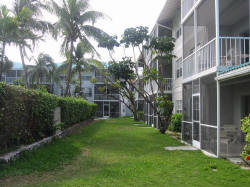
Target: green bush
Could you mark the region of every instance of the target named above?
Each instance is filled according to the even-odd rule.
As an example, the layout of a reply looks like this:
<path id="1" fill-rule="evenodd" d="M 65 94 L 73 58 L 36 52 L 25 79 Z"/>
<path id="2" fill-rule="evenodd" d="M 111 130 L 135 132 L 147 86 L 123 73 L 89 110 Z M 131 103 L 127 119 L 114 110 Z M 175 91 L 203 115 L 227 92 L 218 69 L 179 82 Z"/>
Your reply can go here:
<path id="1" fill-rule="evenodd" d="M 246 133 L 246 138 L 245 136 L 246 144 L 242 153 L 242 155 L 241 153 L 243 159 L 246 160 L 250 160 L 250 114 L 247 118 L 246 116 L 242 121 L 242 128 L 241 126 L 242 132 Z"/>
<path id="2" fill-rule="evenodd" d="M 170 131 L 177 132 L 181 132 L 182 117 L 182 113 L 176 113 L 178 114 L 173 114 L 171 118 L 171 122 L 169 128 Z"/>
<path id="3" fill-rule="evenodd" d="M 90 119 L 94 117 L 97 109 L 97 105 L 96 104 L 92 104 L 81 98 L 66 97 L 64 98 L 60 98 L 59 101 L 59 105 L 61 108 L 61 120 L 64 124 L 65 129 L 66 128 L 73 124 Z"/>
<path id="4" fill-rule="evenodd" d="M 144 112 L 142 111 L 138 111 L 137 115 L 138 113 L 138 120 L 143 121 L 144 121 Z"/>
<path id="5" fill-rule="evenodd" d="M 57 96 L 39 91 L 32 90 L 28 90 L 23 87 L 6 85 L 5 83 L 0 83 L 0 150 L 6 149 L 12 146 L 31 143 L 39 140 L 45 137 L 51 136 L 55 132 L 54 123 L 54 111 L 58 104 Z"/>
<path id="6" fill-rule="evenodd" d="M 50 94 L 41 90 L 28 90 L 23 87 L 8 85 L 0 82 L 0 153 L 20 145 L 32 143 L 53 135 L 58 128 L 62 129 L 74 124 L 91 118 L 95 115 L 97 107 L 95 104 L 88 103 L 85 99 L 71 98 L 67 97 L 65 98 Z M 60 127 L 54 124 L 54 112 L 57 106 L 61 106 L 61 122 Z"/>

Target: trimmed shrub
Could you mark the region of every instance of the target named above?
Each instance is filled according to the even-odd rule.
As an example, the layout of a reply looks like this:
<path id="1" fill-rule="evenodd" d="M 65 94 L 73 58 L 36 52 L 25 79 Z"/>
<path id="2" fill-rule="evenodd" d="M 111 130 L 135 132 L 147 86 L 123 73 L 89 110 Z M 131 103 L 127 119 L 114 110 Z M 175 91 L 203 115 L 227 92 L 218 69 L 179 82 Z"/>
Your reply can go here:
<path id="1" fill-rule="evenodd" d="M 0 153 L 6 152 L 9 149 L 15 148 L 17 146 L 25 144 L 29 144 L 40 140 L 46 137 L 52 136 L 58 128 L 65 128 L 76 123 L 92 118 L 96 114 L 97 105 L 89 103 L 86 100 L 77 98 L 71 98 L 67 97 L 65 98 L 50 94 L 41 90 L 28 90 L 23 87 L 8 85 L 0 82 Z M 61 119 L 62 123 L 59 125 L 54 124 L 54 112 L 57 106 L 61 106 Z"/>
<path id="2" fill-rule="evenodd" d="M 250 114 L 249 116 L 244 118 L 242 121 L 242 128 L 241 126 L 242 132 L 243 132 L 246 134 L 245 141 L 246 139 L 246 144 L 243 151 L 241 155 L 243 159 L 243 160 L 248 161 L 250 161 Z"/>
<path id="3" fill-rule="evenodd" d="M 138 111 L 137 115 L 138 113 L 138 120 L 143 121 L 144 119 L 144 111 Z"/>
<path id="4" fill-rule="evenodd" d="M 170 131 L 177 132 L 181 132 L 182 117 L 182 113 L 176 113 L 178 114 L 173 114 L 171 118 L 171 122 L 169 128 Z"/>
<path id="5" fill-rule="evenodd" d="M 78 98 L 67 97 L 63 98 L 60 98 L 59 101 L 59 105 L 61 108 L 61 120 L 64 124 L 64 128 L 66 128 L 73 124 L 90 119 L 94 117 L 97 109 L 97 105 L 96 104 L 92 104 L 81 98 Z"/>
<path id="6" fill-rule="evenodd" d="M 54 124 L 54 111 L 58 104 L 57 96 L 47 93 L 40 91 L 32 90 L 28 90 L 22 87 L 6 85 L 5 83 L 0 83 L 0 150 L 6 149 L 10 147 L 19 145 L 32 143 L 46 137 L 53 135 L 55 131 Z"/>

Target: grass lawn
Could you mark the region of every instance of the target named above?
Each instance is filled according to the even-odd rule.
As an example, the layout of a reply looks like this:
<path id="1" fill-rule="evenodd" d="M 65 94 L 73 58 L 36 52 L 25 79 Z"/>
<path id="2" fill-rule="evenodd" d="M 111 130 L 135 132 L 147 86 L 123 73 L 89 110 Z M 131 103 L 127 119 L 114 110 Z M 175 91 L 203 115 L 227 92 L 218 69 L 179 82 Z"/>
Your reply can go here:
<path id="1" fill-rule="evenodd" d="M 130 119 L 123 118 L 117 119 L 101 120 L 90 126 L 84 127 L 76 134 L 71 136 L 54 142 L 31 153 L 27 153 L 18 160 L 8 165 L 4 165 L 0 166 L 0 186 L 101 186 L 113 187 L 126 186 L 197 186 L 205 187 L 214 186 L 241 187 L 250 186 L 250 171 L 245 171 L 234 165 L 222 159 L 208 158 L 199 151 L 174 151 L 172 152 L 163 150 L 165 146 L 176 146 L 182 144 L 166 135 L 161 135 L 157 130 L 135 126 L 135 122 Z"/>

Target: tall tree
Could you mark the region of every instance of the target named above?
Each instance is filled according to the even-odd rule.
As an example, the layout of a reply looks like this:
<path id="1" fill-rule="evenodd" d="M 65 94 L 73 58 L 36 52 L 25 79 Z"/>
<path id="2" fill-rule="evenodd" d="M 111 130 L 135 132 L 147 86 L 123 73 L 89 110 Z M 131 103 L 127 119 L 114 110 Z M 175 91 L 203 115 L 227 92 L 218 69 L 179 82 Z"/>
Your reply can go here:
<path id="1" fill-rule="evenodd" d="M 67 76 L 66 89 L 65 94 L 68 95 L 70 87 L 70 82 L 72 75 L 73 55 L 76 41 L 77 43 L 80 39 L 86 45 L 97 53 L 94 47 L 90 41 L 90 37 L 98 41 L 102 38 L 108 35 L 104 31 L 94 26 L 95 22 L 100 18 L 104 18 L 105 16 L 103 13 L 89 10 L 89 0 L 63 0 L 62 5 L 57 4 L 56 2 L 52 0 L 51 3 L 51 10 L 59 19 L 55 26 L 57 30 L 62 36 L 64 40 L 61 47 L 61 51 L 65 54 L 69 50 L 69 62 Z"/>
<path id="2" fill-rule="evenodd" d="M 131 47 L 133 51 L 134 57 L 134 62 L 129 58 L 118 63 L 113 61 L 109 67 L 109 71 L 111 75 L 115 77 L 115 82 L 112 83 L 112 79 L 108 79 L 110 83 L 119 88 L 122 93 L 123 97 L 127 98 L 128 101 L 130 101 L 130 106 L 127 107 L 133 112 L 135 120 L 137 119 L 136 112 L 136 107 L 133 107 L 135 100 L 135 93 L 130 90 L 135 90 L 150 106 L 158 117 L 159 121 L 159 129 L 161 133 L 165 133 L 169 126 L 173 108 L 173 103 L 169 99 L 167 95 L 164 91 L 164 82 L 163 68 L 162 63 L 170 63 L 173 57 L 172 52 L 174 48 L 174 39 L 169 37 L 162 37 L 150 38 L 148 32 L 148 28 L 140 26 L 135 28 L 129 28 L 125 30 L 120 43 L 125 45 L 126 49 L 127 48 Z M 147 88 L 141 88 L 137 82 L 142 78 L 145 84 L 147 82 Z M 151 59 L 148 61 L 146 61 L 145 56 L 145 50 L 151 51 Z M 142 76 L 139 70 L 139 63 L 143 70 L 143 74 Z M 140 56 L 139 60 L 135 59 L 138 55 Z M 158 63 L 159 67 L 160 68 L 156 68 Z"/>
<path id="3" fill-rule="evenodd" d="M 42 39 L 43 35 L 46 31 L 50 31 L 53 32 L 53 26 L 49 22 L 41 20 L 42 13 L 41 9 L 45 9 L 48 8 L 47 6 L 42 3 L 38 0 L 15 0 L 13 13 L 14 12 L 18 26 L 16 33 L 15 43 L 19 48 L 22 63 L 24 71 L 24 77 L 27 89 L 29 87 L 28 80 L 28 73 L 25 61 L 25 57 L 27 57 L 26 49 L 29 48 L 28 49 L 32 50 L 32 49 L 35 45 L 38 40 Z"/>
<path id="4" fill-rule="evenodd" d="M 0 66 L 0 82 L 2 78 L 2 74 L 4 71 L 4 63 L 6 63 L 8 62 L 7 58 L 5 54 L 6 45 L 11 43 L 13 40 L 15 31 L 17 27 L 17 25 L 14 18 L 10 15 L 10 11 L 8 10 L 6 6 L 2 5 L 0 8 L 0 40 L 2 47 L 1 51 Z"/>
<path id="5" fill-rule="evenodd" d="M 135 67 L 135 63 L 131 61 L 131 58 L 124 58 L 123 60 L 117 63 L 118 62 L 110 62 L 108 68 L 108 72 L 106 75 L 106 82 L 113 87 L 119 89 L 119 97 L 113 96 L 117 100 L 118 100 L 124 104 L 129 108 L 133 115 L 135 121 L 139 121 L 138 114 L 137 105 L 134 90 L 132 85 L 135 83 L 136 75 L 134 71 Z"/>
<path id="6" fill-rule="evenodd" d="M 86 58 L 86 55 L 91 55 L 92 57 L 94 56 L 94 52 L 92 48 L 90 48 L 86 45 L 84 43 L 80 42 L 77 46 L 74 52 L 74 58 L 73 62 L 74 66 L 72 72 L 74 74 L 78 74 L 79 83 L 79 89 L 81 92 L 82 88 L 82 76 L 81 76 L 83 72 L 89 72 L 93 71 L 97 68 L 101 68 L 102 67 L 102 63 L 97 60 L 96 60 L 93 58 Z"/>
<path id="7" fill-rule="evenodd" d="M 73 56 L 72 75 L 72 77 L 77 77 L 77 81 L 70 81 L 73 82 L 79 82 L 79 93 L 82 89 L 82 73 L 87 72 L 91 72 L 99 68 L 103 68 L 103 64 L 99 61 L 93 58 L 95 51 L 87 45 L 84 45 L 86 44 L 81 42 L 79 43 L 78 43 L 74 51 Z M 62 65 L 58 67 L 56 72 L 56 76 L 55 78 L 58 84 L 60 84 L 60 78 L 59 80 L 60 75 L 61 75 L 67 72 L 69 64 L 69 59 L 62 64 Z M 67 53 L 67 57 L 69 56 Z"/>
<path id="8" fill-rule="evenodd" d="M 114 50 L 115 47 L 119 47 L 120 45 L 117 40 L 117 36 L 109 36 L 102 38 L 99 42 L 98 47 L 107 49 L 109 53 L 109 55 L 112 61 L 114 62 L 115 60 L 113 56 Z"/>

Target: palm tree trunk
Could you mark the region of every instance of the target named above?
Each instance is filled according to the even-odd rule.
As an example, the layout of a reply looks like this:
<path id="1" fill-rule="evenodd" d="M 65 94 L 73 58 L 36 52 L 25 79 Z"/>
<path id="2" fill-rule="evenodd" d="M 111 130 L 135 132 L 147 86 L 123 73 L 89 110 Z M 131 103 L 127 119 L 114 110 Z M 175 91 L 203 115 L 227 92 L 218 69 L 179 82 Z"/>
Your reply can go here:
<path id="1" fill-rule="evenodd" d="M 70 56 L 70 60 L 68 72 L 67 79 L 66 88 L 65 95 L 68 96 L 69 96 L 70 87 L 70 83 L 72 70 L 73 56 L 73 41 L 71 41 Z"/>
<path id="2" fill-rule="evenodd" d="M 81 97 L 82 95 L 82 91 L 81 93 L 82 89 L 82 83 L 81 74 L 81 70 L 79 70 L 79 75 L 80 87 L 79 85 L 80 93 Z"/>
<path id="3" fill-rule="evenodd" d="M 24 71 L 24 76 L 26 87 L 27 88 L 29 88 L 28 78 L 28 74 L 26 65 L 25 64 L 23 51 L 23 47 L 20 43 L 19 47 L 20 53 L 22 64 Z"/>
<path id="4" fill-rule="evenodd" d="M 2 77 L 4 64 L 4 60 L 5 52 L 6 42 L 3 42 L 3 46 L 1 60 L 0 74 L 0 81 L 2 81 Z"/>

